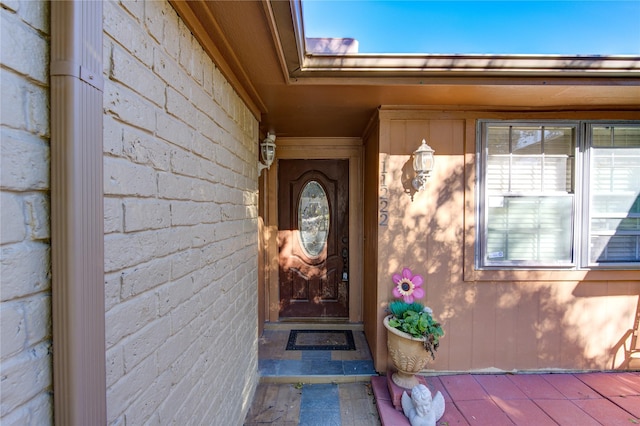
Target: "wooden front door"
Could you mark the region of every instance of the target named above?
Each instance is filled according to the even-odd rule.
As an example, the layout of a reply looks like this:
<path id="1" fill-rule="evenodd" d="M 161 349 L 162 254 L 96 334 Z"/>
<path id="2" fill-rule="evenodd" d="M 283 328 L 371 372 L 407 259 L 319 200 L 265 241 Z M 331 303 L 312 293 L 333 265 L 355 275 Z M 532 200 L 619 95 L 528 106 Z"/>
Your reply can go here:
<path id="1" fill-rule="evenodd" d="M 280 317 L 297 318 L 324 317 L 345 318 L 349 316 L 348 306 L 349 282 L 348 259 L 349 213 L 348 209 L 349 167 L 348 160 L 280 160 L 278 164 L 278 229 Z"/>

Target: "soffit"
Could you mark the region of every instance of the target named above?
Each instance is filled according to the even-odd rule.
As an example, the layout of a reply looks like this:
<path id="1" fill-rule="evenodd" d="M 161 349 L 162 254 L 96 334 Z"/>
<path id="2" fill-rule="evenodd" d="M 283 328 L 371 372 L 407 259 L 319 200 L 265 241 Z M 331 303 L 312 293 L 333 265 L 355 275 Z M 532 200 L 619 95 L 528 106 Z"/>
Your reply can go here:
<path id="1" fill-rule="evenodd" d="M 216 45 L 234 78 L 242 86 L 241 95 L 255 104 L 261 115 L 261 132 L 273 131 L 279 136 L 304 137 L 358 137 L 362 135 L 375 110 L 381 105 L 423 106 L 436 105 L 454 109 L 467 108 L 511 109 L 520 108 L 526 110 L 573 109 L 640 110 L 640 58 L 612 59 L 555 57 L 545 61 L 531 57 L 522 57 L 510 62 L 498 57 L 422 57 L 415 55 L 392 56 L 304 55 L 294 29 L 301 24 L 296 13 L 297 1 L 213 1 L 195 0 L 190 2 L 172 1 L 173 5 L 191 29 L 201 27 L 207 31 L 194 32 L 201 42 Z M 185 4 L 192 13 L 184 13 Z M 561 64 L 562 72 L 555 69 Z"/>

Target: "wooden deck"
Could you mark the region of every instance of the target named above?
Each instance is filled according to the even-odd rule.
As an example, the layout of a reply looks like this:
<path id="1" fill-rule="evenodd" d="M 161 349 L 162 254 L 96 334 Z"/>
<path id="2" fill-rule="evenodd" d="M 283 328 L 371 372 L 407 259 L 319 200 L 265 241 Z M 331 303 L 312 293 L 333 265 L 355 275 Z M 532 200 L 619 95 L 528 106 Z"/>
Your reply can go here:
<path id="1" fill-rule="evenodd" d="M 576 426 L 601 425 L 612 426 L 640 424 L 640 372 L 606 373 L 560 374 L 502 374 L 498 375 L 480 374 L 451 375 L 427 377 L 428 386 L 433 392 L 440 391 L 445 398 L 446 408 L 444 416 L 437 424 L 450 426 L 457 425 L 530 425 L 534 426 L 557 425 Z M 390 401 L 385 377 L 372 377 L 372 383 L 382 426 L 401 426 L 410 424 L 404 415 L 394 409 Z"/>

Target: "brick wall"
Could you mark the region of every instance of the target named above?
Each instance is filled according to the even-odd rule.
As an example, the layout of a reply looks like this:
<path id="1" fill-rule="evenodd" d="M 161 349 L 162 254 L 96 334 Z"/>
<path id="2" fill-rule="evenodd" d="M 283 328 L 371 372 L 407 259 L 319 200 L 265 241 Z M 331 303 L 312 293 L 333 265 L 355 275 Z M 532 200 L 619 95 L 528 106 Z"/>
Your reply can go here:
<path id="1" fill-rule="evenodd" d="M 113 424 L 208 424 L 241 425 L 257 383 L 257 305 L 255 295 L 257 279 L 257 157 L 258 123 L 167 2 L 121 2 L 104 2 L 104 112 L 105 268 L 108 423 Z"/>
<path id="2" fill-rule="evenodd" d="M 1 94 L 0 117 L 0 320 L 1 327 L 0 344 L 0 424 L 40 425 L 49 423 L 52 415 L 51 335 L 49 197 L 49 88 L 48 67 L 49 7 L 47 2 L 33 1 L 2 1 L 0 5 L 0 90 Z"/>

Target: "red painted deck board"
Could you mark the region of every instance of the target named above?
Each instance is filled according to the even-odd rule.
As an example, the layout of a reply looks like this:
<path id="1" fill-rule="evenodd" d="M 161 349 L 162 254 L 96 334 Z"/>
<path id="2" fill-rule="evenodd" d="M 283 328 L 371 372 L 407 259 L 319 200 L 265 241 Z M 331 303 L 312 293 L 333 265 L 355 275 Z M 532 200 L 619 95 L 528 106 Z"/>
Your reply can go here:
<path id="1" fill-rule="evenodd" d="M 597 400 L 574 400 L 573 402 L 589 415 L 604 425 L 614 425 L 637 424 L 638 419 L 634 419 L 633 415 L 619 407 L 612 402 L 606 399 L 599 399 Z"/>
<path id="2" fill-rule="evenodd" d="M 507 375 L 508 379 L 512 382 L 530 399 L 564 399 L 563 395 L 540 375 L 536 374 L 518 374 L 516 375 Z"/>
<path id="3" fill-rule="evenodd" d="M 444 398 L 446 403 L 453 401 L 439 377 L 434 376 L 430 376 L 426 377 L 427 387 L 433 392 L 431 393 L 435 395 L 437 391 L 440 391 Z"/>
<path id="4" fill-rule="evenodd" d="M 568 399 L 595 399 L 600 397 L 600 395 L 573 375 L 574 374 L 547 374 L 542 377 L 548 382 Z"/>
<path id="5" fill-rule="evenodd" d="M 491 399 L 485 399 L 481 400 L 471 400 L 457 401 L 456 404 L 457 407 L 470 425 L 479 425 L 484 426 L 489 425 L 493 426 L 514 425 L 505 412 L 500 409 Z"/>
<path id="6" fill-rule="evenodd" d="M 634 396 L 614 397 L 609 398 L 611 401 L 631 414 L 640 420 L 640 395 L 632 395 Z"/>
<path id="7" fill-rule="evenodd" d="M 454 404 L 447 404 L 445 408 L 445 412 L 441 419 L 437 423 L 437 425 L 444 425 L 451 426 L 455 425 L 464 426 L 468 426 L 469 424 Z"/>
<path id="8" fill-rule="evenodd" d="M 625 373 L 621 374 L 614 374 L 615 379 L 619 381 L 627 386 L 633 390 L 633 395 L 640 395 L 640 374 L 634 373 Z"/>
<path id="9" fill-rule="evenodd" d="M 451 376 L 441 376 L 440 379 L 452 399 L 456 401 L 476 400 L 489 398 L 489 396 L 475 379 L 473 375 L 455 375 Z"/>
<path id="10" fill-rule="evenodd" d="M 476 376 L 476 380 L 491 397 L 495 397 L 503 400 L 520 399 L 527 399 L 527 397 L 506 375 L 502 374 L 503 375 L 480 375 Z"/>
<path id="11" fill-rule="evenodd" d="M 620 396 L 625 396 L 637 394 L 634 389 L 621 381 L 615 378 L 615 374 L 599 373 L 588 373 L 586 374 L 582 374 L 575 376 L 578 378 L 584 383 L 602 395 L 607 397 Z"/>
<path id="12" fill-rule="evenodd" d="M 538 406 L 532 401 L 527 399 L 497 400 L 493 399 L 496 403 L 516 425 L 523 426 L 557 426 L 557 423 Z"/>
<path id="13" fill-rule="evenodd" d="M 602 426 L 594 419 L 577 406 L 571 401 L 566 399 L 558 400 L 544 399 L 534 401 L 545 413 L 560 425 L 565 425 L 570 426 L 574 425 L 587 426 Z"/>

